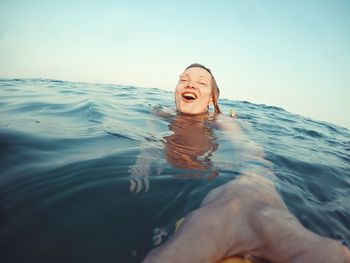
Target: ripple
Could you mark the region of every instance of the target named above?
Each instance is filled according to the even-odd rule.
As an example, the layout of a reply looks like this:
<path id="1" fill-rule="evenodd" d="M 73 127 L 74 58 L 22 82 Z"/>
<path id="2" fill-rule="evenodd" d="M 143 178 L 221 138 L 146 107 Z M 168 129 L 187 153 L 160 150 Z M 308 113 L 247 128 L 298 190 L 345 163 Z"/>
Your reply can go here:
<path id="1" fill-rule="evenodd" d="M 0 237 L 0 247 L 6 262 L 37 262 L 37 255 L 44 255 L 41 262 L 59 262 L 73 258 L 96 262 L 102 258 L 120 262 L 140 262 L 143 256 L 153 247 L 152 238 L 155 229 L 162 229 L 170 236 L 177 221 L 198 206 L 208 191 L 238 176 L 243 166 L 244 147 L 235 146 L 233 142 L 227 141 L 220 130 L 213 124 L 213 132 L 217 139 L 218 149 L 211 154 L 213 166 L 219 171 L 219 175 L 209 180 L 208 172 L 177 169 L 167 162 L 166 156 L 167 142 L 164 138 L 174 133 L 169 127 L 175 118 L 160 117 L 151 113 L 154 105 L 173 108 L 173 94 L 159 89 L 41 79 L 0 79 Z M 331 124 L 317 121 L 290 113 L 279 107 L 224 99 L 220 103 L 223 112 L 228 113 L 233 107 L 240 117 L 234 121 L 241 125 L 248 137 L 264 149 L 268 160 L 273 163 L 277 187 L 289 208 L 307 228 L 317 233 L 340 240 L 346 244 L 350 242 L 350 231 L 347 225 L 350 220 L 349 208 L 350 168 L 350 130 Z M 139 162 L 147 168 L 147 178 L 135 178 L 130 172 Z M 141 190 L 130 192 L 130 184 L 141 181 Z M 61 256 L 55 251 L 65 251 Z M 129 251 L 135 252 L 131 258 Z"/>

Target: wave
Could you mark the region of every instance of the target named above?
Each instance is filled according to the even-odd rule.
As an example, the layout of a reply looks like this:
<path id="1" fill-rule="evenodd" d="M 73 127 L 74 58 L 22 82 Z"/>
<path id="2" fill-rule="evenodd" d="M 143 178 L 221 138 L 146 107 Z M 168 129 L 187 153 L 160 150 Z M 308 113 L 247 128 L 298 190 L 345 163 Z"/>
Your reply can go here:
<path id="1" fill-rule="evenodd" d="M 158 233 L 172 233 L 176 222 L 187 213 L 196 208 L 209 190 L 236 177 L 242 165 L 239 160 L 239 150 L 232 150 L 231 144 L 224 139 L 219 130 L 214 129 L 205 131 L 215 133 L 208 145 L 215 146 L 216 151 L 208 153 L 208 158 L 212 158 L 212 162 L 203 162 L 210 167 L 207 171 L 190 171 L 184 166 L 180 168 L 172 165 L 166 151 L 167 141 L 175 133 L 171 129 L 174 119 L 155 115 L 152 108 L 159 106 L 174 109 L 173 94 L 159 89 L 105 84 L 99 84 L 40 79 L 0 79 L 0 249 L 6 262 L 37 262 L 37 257 L 43 250 L 48 251 L 43 261 L 50 262 L 63 260 L 57 251 L 61 252 L 68 261 L 96 258 L 101 255 L 107 257 L 106 261 L 139 262 L 154 245 L 151 238 L 156 228 Z M 346 244 L 350 244 L 350 231 L 347 225 L 350 219 L 348 200 L 350 184 L 350 131 L 345 128 L 297 115 L 278 107 L 241 101 L 222 99 L 220 103 L 223 112 L 228 114 L 232 108 L 238 113 L 238 119 L 234 120 L 241 124 L 248 137 L 263 147 L 276 175 L 276 185 L 289 208 L 305 226 L 317 233 L 337 239 Z M 138 174 L 131 174 L 142 153 L 146 154 Z M 171 160 L 183 162 L 174 155 Z M 88 249 L 93 245 L 96 249 Z M 193 160 L 198 163 L 202 160 Z"/>

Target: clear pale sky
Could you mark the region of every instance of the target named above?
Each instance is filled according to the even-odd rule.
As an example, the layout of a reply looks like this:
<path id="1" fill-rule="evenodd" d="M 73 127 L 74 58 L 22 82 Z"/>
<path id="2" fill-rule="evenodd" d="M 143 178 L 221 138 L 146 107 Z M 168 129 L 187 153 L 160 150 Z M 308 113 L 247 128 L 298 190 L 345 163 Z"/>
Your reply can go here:
<path id="1" fill-rule="evenodd" d="M 173 1 L 151 0 L 147 1 L 75 0 L 0 0 L 0 77 L 5 78 L 39 77 L 75 81 L 105 83 L 162 88 L 168 90 L 174 89 L 178 76 L 186 66 L 194 62 L 202 63 L 212 69 L 220 88 L 222 98 L 247 101 L 282 107 L 288 111 L 315 119 L 329 122 L 350 128 L 350 0 L 303 0 L 286 1 L 264 0 Z"/>

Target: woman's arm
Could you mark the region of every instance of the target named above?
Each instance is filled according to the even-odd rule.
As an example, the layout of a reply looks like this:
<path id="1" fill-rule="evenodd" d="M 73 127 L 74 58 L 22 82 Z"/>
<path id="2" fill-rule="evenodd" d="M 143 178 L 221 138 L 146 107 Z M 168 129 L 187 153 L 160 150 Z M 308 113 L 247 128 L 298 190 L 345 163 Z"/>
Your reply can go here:
<path id="1" fill-rule="evenodd" d="M 266 260 L 273 263 L 298 263 L 321 262 L 333 263 L 350 262 L 350 254 L 348 249 L 336 241 L 316 235 L 303 227 L 298 221 L 288 210 L 278 194 L 268 180 L 263 177 L 258 178 L 262 181 L 257 181 L 257 177 L 242 176 L 237 179 L 219 187 L 208 194 L 201 207 L 188 215 L 176 233 L 165 243 L 151 252 L 145 259 L 144 263 L 165 262 L 214 263 L 226 258 L 238 255 L 242 257 L 249 256 Z"/>
<path id="2" fill-rule="evenodd" d="M 238 121 L 221 114 L 217 116 L 217 121 L 220 129 L 223 133 L 227 141 L 231 141 L 234 149 L 238 153 L 235 157 L 235 162 L 238 162 L 241 169 L 241 174 L 243 175 L 247 174 L 251 175 L 263 176 L 270 179 L 272 181 L 274 181 L 273 167 L 272 163 L 265 158 L 266 156 L 264 151 L 262 147 L 253 141 L 249 139 L 240 126 Z"/>
<path id="3" fill-rule="evenodd" d="M 245 156 L 248 164 L 240 177 L 211 191 L 202 202 L 201 207 L 188 215 L 179 229 L 167 242 L 154 250 L 147 256 L 144 262 L 170 262 L 213 263 L 232 256 L 251 256 L 274 262 L 292 263 L 297 262 L 350 262 L 350 254 L 348 249 L 336 241 L 316 235 L 302 226 L 296 218 L 292 215 L 275 189 L 271 179 L 273 175 L 271 163 L 264 158 L 264 153 L 261 147 L 254 143 L 249 141 L 238 125 L 225 117 L 220 117 L 218 121 L 221 128 L 225 130 L 239 148 L 245 151 Z"/>

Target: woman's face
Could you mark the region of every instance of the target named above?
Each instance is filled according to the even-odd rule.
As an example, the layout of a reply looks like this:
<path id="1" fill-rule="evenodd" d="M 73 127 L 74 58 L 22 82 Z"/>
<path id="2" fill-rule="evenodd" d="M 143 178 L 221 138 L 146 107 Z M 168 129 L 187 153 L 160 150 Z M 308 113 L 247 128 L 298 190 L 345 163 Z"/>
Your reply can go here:
<path id="1" fill-rule="evenodd" d="M 198 114 L 206 112 L 208 106 L 211 102 L 212 98 L 211 86 L 212 78 L 210 73 L 203 69 L 198 67 L 193 67 L 184 71 L 181 75 L 175 91 L 175 100 L 177 111 L 188 114 Z"/>

